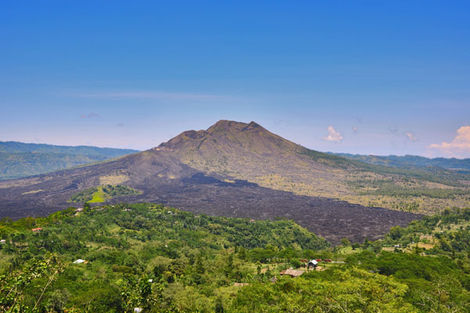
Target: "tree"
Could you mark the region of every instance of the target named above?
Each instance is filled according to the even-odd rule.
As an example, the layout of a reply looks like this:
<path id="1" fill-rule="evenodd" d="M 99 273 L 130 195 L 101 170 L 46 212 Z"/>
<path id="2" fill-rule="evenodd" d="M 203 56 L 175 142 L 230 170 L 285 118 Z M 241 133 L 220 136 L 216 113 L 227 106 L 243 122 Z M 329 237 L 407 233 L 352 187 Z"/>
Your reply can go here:
<path id="1" fill-rule="evenodd" d="M 216 299 L 215 308 L 215 312 L 218 313 L 222 313 L 224 312 L 224 308 L 223 304 L 222 299 L 223 298 L 219 297 Z"/>
<path id="2" fill-rule="evenodd" d="M 91 207 L 89 203 L 87 202 L 85 202 L 83 206 L 84 212 L 89 212 L 91 209 Z"/>
<path id="3" fill-rule="evenodd" d="M 389 235 L 391 238 L 391 239 L 396 240 L 400 239 L 403 235 L 404 233 L 404 229 L 402 227 L 398 226 L 393 226 L 395 227 L 390 228 Z"/>

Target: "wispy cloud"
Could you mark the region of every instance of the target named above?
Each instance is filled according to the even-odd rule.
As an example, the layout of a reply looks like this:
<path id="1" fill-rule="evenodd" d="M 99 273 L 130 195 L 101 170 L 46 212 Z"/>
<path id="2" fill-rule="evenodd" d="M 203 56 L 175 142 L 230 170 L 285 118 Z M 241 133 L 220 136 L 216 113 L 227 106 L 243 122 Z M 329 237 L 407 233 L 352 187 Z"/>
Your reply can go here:
<path id="1" fill-rule="evenodd" d="M 83 119 L 100 118 L 101 117 L 100 115 L 94 112 L 91 112 L 87 114 L 82 114 L 80 117 Z"/>
<path id="2" fill-rule="evenodd" d="M 211 94 L 193 93 L 175 92 L 153 91 L 119 91 L 115 92 L 97 92 L 76 94 L 76 96 L 87 98 L 113 99 L 117 100 L 124 99 L 150 99 L 173 100 L 217 100 L 226 99 L 229 97 L 219 95 Z"/>
<path id="3" fill-rule="evenodd" d="M 461 126 L 457 131 L 457 133 L 453 140 L 449 142 L 443 142 L 439 144 L 430 144 L 429 148 L 438 150 L 442 152 L 448 156 L 461 157 L 470 155 L 470 126 Z"/>
<path id="4" fill-rule="evenodd" d="M 328 136 L 323 139 L 327 141 L 337 142 L 337 143 L 342 141 L 343 137 L 333 126 L 328 126 Z"/>

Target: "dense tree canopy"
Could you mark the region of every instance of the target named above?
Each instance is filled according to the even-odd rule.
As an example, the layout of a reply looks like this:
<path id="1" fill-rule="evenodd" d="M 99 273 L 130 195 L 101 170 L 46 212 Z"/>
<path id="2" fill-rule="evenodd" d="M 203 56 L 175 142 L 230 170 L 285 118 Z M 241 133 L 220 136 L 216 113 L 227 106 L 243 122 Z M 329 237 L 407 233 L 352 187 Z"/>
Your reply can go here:
<path id="1" fill-rule="evenodd" d="M 464 226 L 470 218 L 469 211 L 447 211 L 441 216 L 430 217 L 414 223 L 407 228 L 394 228 L 383 240 L 352 245 L 346 240 L 342 246 L 330 247 L 327 242 L 288 220 L 258 221 L 198 215 L 154 204 L 120 204 L 115 206 L 87 207 L 79 213 L 73 208 L 55 213 L 46 218 L 27 218 L 15 221 L 4 219 L 0 225 L 0 311 L 15 312 L 134 312 L 135 307 L 147 312 L 467 312 L 470 307 L 470 268 L 468 260 L 468 227 Z M 321 263 L 317 270 L 305 271 L 304 261 L 313 258 L 334 261 Z M 281 276 L 280 271 L 293 267 L 305 272 L 299 277 Z M 427 249 L 415 247 L 424 240 L 435 243 L 434 247 Z"/>

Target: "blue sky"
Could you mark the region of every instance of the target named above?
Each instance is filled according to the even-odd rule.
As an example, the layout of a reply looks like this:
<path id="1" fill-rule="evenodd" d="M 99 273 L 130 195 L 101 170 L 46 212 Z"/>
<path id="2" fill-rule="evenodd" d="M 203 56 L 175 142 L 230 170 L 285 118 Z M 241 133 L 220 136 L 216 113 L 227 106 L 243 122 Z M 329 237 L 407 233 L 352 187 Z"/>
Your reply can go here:
<path id="1" fill-rule="evenodd" d="M 310 148 L 325 151 L 377 154 L 414 154 L 432 156 L 470 157 L 470 118 L 470 4 L 466 1 L 307 1 L 194 1 L 190 2 L 126 1 L 13 1 L 0 3 L 0 139 L 71 145 L 92 145 L 144 149 L 153 147 L 187 129 L 205 129 L 220 119 L 258 122 L 273 132 Z"/>

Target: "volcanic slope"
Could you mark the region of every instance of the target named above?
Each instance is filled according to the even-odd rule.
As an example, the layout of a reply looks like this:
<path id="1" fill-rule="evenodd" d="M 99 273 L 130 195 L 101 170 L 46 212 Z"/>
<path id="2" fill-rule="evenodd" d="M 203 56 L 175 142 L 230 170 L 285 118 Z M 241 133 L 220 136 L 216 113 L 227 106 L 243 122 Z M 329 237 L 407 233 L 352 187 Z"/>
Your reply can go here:
<path id="1" fill-rule="evenodd" d="M 136 194 L 114 197 L 106 202 L 157 202 L 200 213 L 237 217 L 246 217 L 258 219 L 288 218 L 333 242 L 345 237 L 355 241 L 378 238 L 394 225 L 405 225 L 419 216 L 413 214 L 379 208 L 372 208 L 328 198 L 299 195 L 287 191 L 264 187 L 256 183 L 259 177 L 287 177 L 291 179 L 310 181 L 313 189 L 319 188 L 326 193 L 328 189 L 343 188 L 337 181 L 345 172 L 359 168 L 353 161 L 312 151 L 295 144 L 269 132 L 254 122 L 248 124 L 226 121 L 221 121 L 204 131 L 188 131 L 153 149 L 108 162 L 21 179 L 0 182 L 0 216 L 15 218 L 44 215 L 71 205 L 70 200 L 73 196 L 90 188 L 102 185 L 124 185 L 137 190 Z"/>
<path id="2" fill-rule="evenodd" d="M 416 168 L 412 169 L 396 168 L 366 163 L 308 149 L 285 139 L 270 132 L 255 122 L 245 123 L 222 120 L 206 130 L 184 132 L 166 143 L 161 144 L 156 150 L 166 150 L 187 165 L 204 172 L 228 176 L 249 181 L 271 189 L 289 191 L 302 195 L 335 198 L 367 206 L 379 206 L 391 209 L 411 211 L 422 213 L 431 213 L 450 206 L 465 207 L 470 206 L 470 176 L 453 171 L 442 169 L 429 170 Z"/>

